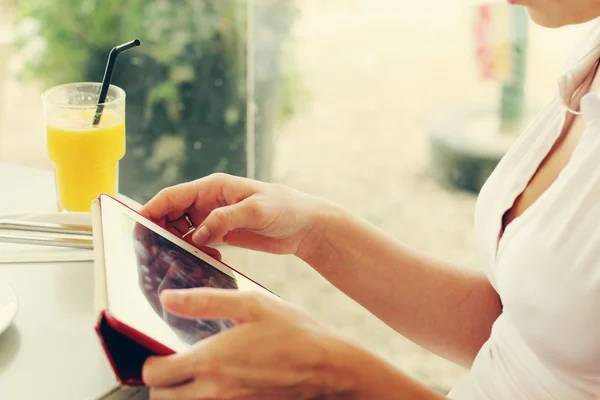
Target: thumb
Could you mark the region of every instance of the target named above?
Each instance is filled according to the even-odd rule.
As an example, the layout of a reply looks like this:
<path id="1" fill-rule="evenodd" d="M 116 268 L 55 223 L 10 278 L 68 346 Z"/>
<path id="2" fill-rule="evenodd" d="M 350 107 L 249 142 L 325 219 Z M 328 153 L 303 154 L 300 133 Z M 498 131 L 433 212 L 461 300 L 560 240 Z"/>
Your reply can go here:
<path id="1" fill-rule="evenodd" d="M 254 229 L 259 227 L 264 216 L 260 209 L 256 206 L 256 199 L 248 198 L 236 204 L 221 207 L 214 209 L 206 218 L 198 229 L 192 234 L 192 240 L 197 246 L 222 242 L 225 235 L 229 232 L 239 228 Z"/>
<path id="2" fill-rule="evenodd" d="M 258 294 L 250 292 L 241 292 L 237 290 L 227 289 L 203 288 L 193 288 L 195 289 L 172 290 L 164 290 L 160 296 L 163 306 L 170 312 L 184 318 L 195 319 L 215 320 L 222 319 L 232 321 L 236 323 L 247 322 L 255 322 L 265 318 L 266 312 L 263 308 L 258 300 Z"/>
<path id="3" fill-rule="evenodd" d="M 202 246 L 198 248 L 205 253 L 213 258 L 219 260 L 217 261 L 222 261 L 222 256 L 221 252 L 217 249 L 212 247 L 204 246 Z"/>

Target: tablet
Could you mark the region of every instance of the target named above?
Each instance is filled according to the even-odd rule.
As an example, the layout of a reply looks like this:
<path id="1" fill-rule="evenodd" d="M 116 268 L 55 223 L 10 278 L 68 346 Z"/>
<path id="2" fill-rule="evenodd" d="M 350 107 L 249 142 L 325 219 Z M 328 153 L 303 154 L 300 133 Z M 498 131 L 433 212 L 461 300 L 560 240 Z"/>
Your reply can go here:
<path id="1" fill-rule="evenodd" d="M 99 199 L 101 206 L 101 227 L 105 286 L 106 308 L 112 318 L 117 321 L 176 352 L 182 352 L 201 339 L 229 329 L 233 323 L 223 320 L 191 320 L 178 317 L 163 309 L 159 297 L 161 291 L 167 289 L 183 289 L 207 287 L 247 291 L 257 291 L 273 295 L 270 291 L 222 262 L 215 259 L 173 234 L 150 221 L 112 197 L 103 194 Z"/>

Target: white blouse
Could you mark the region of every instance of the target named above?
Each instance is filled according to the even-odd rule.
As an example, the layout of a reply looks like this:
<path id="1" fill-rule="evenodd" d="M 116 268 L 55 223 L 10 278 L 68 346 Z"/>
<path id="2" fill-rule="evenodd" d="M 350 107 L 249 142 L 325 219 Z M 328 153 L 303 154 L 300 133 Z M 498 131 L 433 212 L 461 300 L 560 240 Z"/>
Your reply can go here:
<path id="1" fill-rule="evenodd" d="M 468 375 L 448 396 L 454 400 L 595 400 L 600 392 L 600 92 L 588 92 L 596 63 L 600 58 L 600 21 L 596 21 L 590 32 L 575 51 L 569 67 L 559 79 L 559 92 L 510 148 L 480 192 L 475 212 L 475 226 L 478 243 L 488 278 L 500 297 L 503 305 L 503 312 L 494 324 L 491 335 L 478 354 Z M 523 214 L 510 223 L 498 242 L 503 215 L 524 189 L 559 136 L 567 118 L 574 116 L 567 112 L 563 98 L 571 109 L 579 110 L 586 124 L 583 134 L 568 163 L 556 180 Z"/>

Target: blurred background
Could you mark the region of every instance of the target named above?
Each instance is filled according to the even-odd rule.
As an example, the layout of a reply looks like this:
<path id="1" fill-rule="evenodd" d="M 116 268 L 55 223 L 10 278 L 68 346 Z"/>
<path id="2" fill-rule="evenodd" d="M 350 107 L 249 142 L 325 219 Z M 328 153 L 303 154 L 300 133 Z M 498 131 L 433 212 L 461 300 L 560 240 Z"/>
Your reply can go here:
<path id="1" fill-rule="evenodd" d="M 589 27 L 581 26 L 547 30 L 528 23 L 523 10 L 462 0 L 127 0 L 0 0 L 0 161 L 51 169 L 46 153 L 40 96 L 46 88 L 71 81 L 101 81 L 108 53 L 113 46 L 138 37 L 143 46 L 119 57 L 113 82 L 127 91 L 127 154 L 120 167 L 121 192 L 143 203 L 163 187 L 220 171 L 281 183 L 336 201 L 411 246 L 471 268 L 480 268 L 472 226 L 474 204 L 479 188 L 503 152 L 535 112 L 555 93 L 555 83 L 577 38 Z M 403 339 L 296 259 L 225 249 L 225 260 L 252 275 L 285 299 L 307 308 L 318 320 L 354 338 L 433 388 L 446 392 L 466 372 Z"/>

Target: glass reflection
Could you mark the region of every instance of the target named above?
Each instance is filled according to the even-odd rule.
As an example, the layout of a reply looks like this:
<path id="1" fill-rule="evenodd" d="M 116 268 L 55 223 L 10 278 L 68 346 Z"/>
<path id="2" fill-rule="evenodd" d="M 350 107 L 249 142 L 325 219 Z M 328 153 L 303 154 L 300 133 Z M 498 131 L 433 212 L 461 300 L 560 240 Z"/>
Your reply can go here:
<path id="1" fill-rule="evenodd" d="M 239 289 L 236 280 L 162 237 L 137 222 L 133 234 L 133 239 L 139 278 L 138 283 L 143 294 L 153 309 L 168 325 L 182 341 L 191 344 L 212 335 L 223 331 L 233 326 L 233 322 L 221 320 L 191 320 L 177 316 L 163 309 L 159 296 L 164 289 L 184 289 L 204 287 L 227 289 Z"/>

